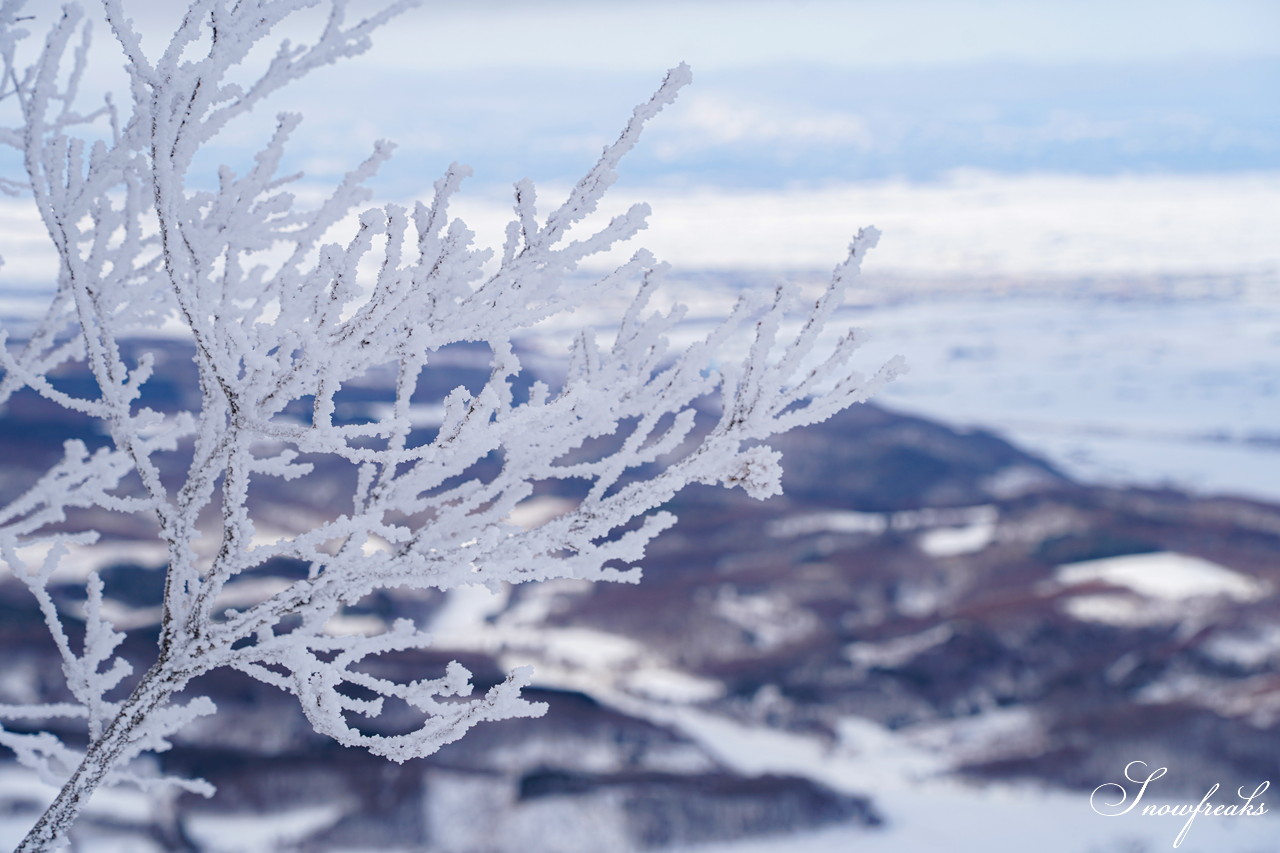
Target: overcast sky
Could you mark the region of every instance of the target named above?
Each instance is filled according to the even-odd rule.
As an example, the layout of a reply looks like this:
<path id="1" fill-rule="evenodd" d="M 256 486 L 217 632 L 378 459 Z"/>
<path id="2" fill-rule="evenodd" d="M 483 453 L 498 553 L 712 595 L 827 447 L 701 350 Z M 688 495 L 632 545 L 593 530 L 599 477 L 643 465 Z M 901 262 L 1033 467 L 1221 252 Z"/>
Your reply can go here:
<path id="1" fill-rule="evenodd" d="M 708 70 L 749 65 L 800 61 L 854 67 L 1011 60 L 1038 63 L 1141 61 L 1210 56 L 1275 56 L 1280 50 L 1280 3 L 1269 0 L 859 0 L 658 0 L 615 2 L 489 2 L 433 4 L 416 12 L 384 38 L 380 60 L 420 68 L 492 67 L 497 64 L 646 70 L 683 60 Z"/>
<path id="2" fill-rule="evenodd" d="M 519 177 L 566 181 L 619 130 L 630 108 L 653 91 L 665 70 L 683 60 L 693 66 L 695 83 L 652 128 L 646 144 L 627 164 L 643 182 L 762 187 L 888 178 L 930 181 L 957 169 L 1100 174 L 1269 171 L 1280 162 L 1280 3 L 1275 0 L 631 0 L 475 0 L 427 3 L 377 33 L 370 53 L 321 71 L 261 108 L 255 124 L 231 128 L 221 141 L 220 157 L 259 138 L 278 109 L 300 110 L 308 120 L 294 144 L 299 163 L 318 176 L 339 173 L 379 137 L 398 141 L 401 160 L 434 175 L 457 158 L 476 167 L 479 181 L 506 184 Z M 156 54 L 184 5 L 171 0 L 123 0 Z M 280 35 L 306 40 L 320 17 L 294 19 Z M 353 15 L 382 6 L 374 0 L 352 0 Z M 99 28 L 99 49 L 112 48 L 110 34 Z M 57 14 L 50 2 L 32 7 L 42 15 Z"/>
<path id="3" fill-rule="evenodd" d="M 330 183 L 365 156 L 376 139 L 392 138 L 400 147 L 374 186 L 382 199 L 420 198 L 451 161 L 475 168 L 468 192 L 503 214 L 511 181 L 528 176 L 550 190 L 581 176 L 671 65 L 686 60 L 694 68 L 694 84 L 650 126 L 640 147 L 624 161 L 618 193 L 664 198 L 665 222 L 674 224 L 668 255 L 710 265 L 753 258 L 767 241 L 788 250 L 767 263 L 794 266 L 829 253 L 809 240 L 821 232 L 824 246 L 863 222 L 898 221 L 897 233 L 923 226 L 903 211 L 947 211 L 945 216 L 894 263 L 903 268 L 921 261 L 919 245 L 952 246 L 930 266 L 1013 267 L 990 249 L 1009 230 L 992 222 L 1043 223 L 1021 244 L 1063 249 L 1058 267 L 1208 268 L 1256 268 L 1270 263 L 1280 152 L 1280 1 L 1256 0 L 646 0 L 479 0 L 429 3 L 377 33 L 370 53 L 323 70 L 276 96 L 251 119 L 229 127 L 199 164 L 208 177 L 220 161 L 245 169 L 280 109 L 302 112 L 306 121 L 292 140 L 290 168 L 303 168 L 309 180 Z M 123 0 L 146 34 L 152 54 L 161 48 L 181 6 L 173 0 Z M 750 198 L 760 235 L 730 246 L 699 231 L 732 216 Z M 113 40 L 100 26 L 94 86 L 112 85 Z M 294 21 L 272 38 L 308 39 L 316 22 Z M 1143 201 L 1121 223 L 1113 214 L 1125 198 Z M 57 15 L 57 4 L 33 1 L 27 8 L 41 17 Z M 1166 213 L 1192 204 L 1208 219 Z M 982 223 L 981 234 L 950 228 L 955 222 Z M 993 176 L 976 190 L 972 174 Z M 1128 233 L 1127 249 L 1107 241 Z"/>
<path id="4" fill-rule="evenodd" d="M 1277 56 L 1280 52 L 1280 4 L 1270 0 L 611 0 L 457 0 L 428 3 L 402 18 L 379 38 L 378 64 L 437 69 L 488 68 L 500 65 L 647 70 L 685 60 L 709 70 L 746 65 L 801 61 L 855 67 L 1004 60 L 1040 63 L 1143 61 L 1198 57 Z M 141 24 L 159 30 L 170 29 L 183 4 L 174 0 L 124 0 L 125 9 Z M 382 5 L 378 0 L 352 0 L 353 16 Z"/>

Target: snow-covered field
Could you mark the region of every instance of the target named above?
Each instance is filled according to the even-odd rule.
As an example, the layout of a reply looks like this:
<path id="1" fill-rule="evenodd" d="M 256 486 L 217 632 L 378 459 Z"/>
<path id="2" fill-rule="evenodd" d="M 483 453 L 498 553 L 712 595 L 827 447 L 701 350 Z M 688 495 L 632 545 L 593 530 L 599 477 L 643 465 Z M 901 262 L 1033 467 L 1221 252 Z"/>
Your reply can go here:
<path id="1" fill-rule="evenodd" d="M 1082 480 L 1114 483 L 1169 484 L 1189 490 L 1280 499 L 1280 242 L 1280 172 L 1218 176 L 1134 176 L 1111 178 L 1054 175 L 1010 176 L 969 171 L 932 184 L 880 181 L 805 190 L 638 192 L 629 200 L 625 185 L 605 215 L 643 198 L 653 202 L 651 225 L 637 240 L 673 264 L 674 295 L 691 306 L 693 319 L 718 317 L 742 285 L 768 286 L 782 275 L 817 280 L 837 261 L 852 231 L 871 223 L 885 231 L 880 245 L 868 258 L 847 319 L 872 333 L 866 363 L 869 368 L 895 353 L 905 355 L 912 370 L 879 396 L 882 403 L 952 423 L 997 430 Z M 0 316 L 31 316 L 39 307 L 39 292 L 52 275 L 53 257 L 24 204 L 0 198 L 0 219 L 7 236 Z M 483 243 L 497 242 L 510 211 L 507 200 L 480 194 L 456 205 Z M 618 319 L 618 306 L 591 305 L 579 315 L 605 323 Z"/>
<path id="2" fill-rule="evenodd" d="M 849 323 L 869 332 L 863 364 L 868 372 L 895 354 L 904 355 L 911 370 L 876 396 L 878 403 L 959 426 L 992 430 L 1048 460 L 1065 473 L 1086 482 L 1170 486 L 1201 494 L 1227 494 L 1280 501 L 1280 275 L 1259 272 L 1231 276 L 1191 275 L 965 279 L 869 276 L 846 314 Z M 764 276 L 755 274 L 710 273 L 679 281 L 676 290 L 701 317 L 715 317 L 746 279 L 759 283 Z"/>
<path id="3" fill-rule="evenodd" d="M 1026 736 L 1027 721 L 995 713 L 930 734 L 893 732 L 866 720 L 848 717 L 837 742 L 737 721 L 683 704 L 645 697 L 612 678 L 612 668 L 591 665 L 591 639 L 583 637 L 577 647 L 586 654 L 574 667 L 558 672 L 543 665 L 538 668 L 541 682 L 582 691 L 620 710 L 678 730 L 723 763 L 747 776 L 774 773 L 802 776 L 851 794 L 870 794 L 889 825 L 884 831 L 844 828 L 689 848 L 682 853 L 879 853 L 1012 853 L 1034 849 L 1040 853 L 1148 853 L 1171 848 L 1189 819 L 1172 815 L 1142 815 L 1140 809 L 1112 815 L 1106 805 L 1115 800 L 1115 789 L 1105 787 L 1096 797 L 1027 785 L 964 783 L 946 775 L 959 737 L 978 749 L 983 740 Z M 1178 847 L 1184 853 L 1261 853 L 1274 850 L 1275 816 L 1268 811 L 1259 815 L 1227 817 L 1198 815 Z M 1226 780 L 1212 804 L 1240 803 L 1233 793 L 1238 786 L 1252 792 L 1262 780 Z M 1182 805 L 1187 796 L 1164 796 L 1154 781 L 1142 805 Z M 1123 783 L 1132 797 L 1139 787 L 1124 778 L 1126 758 L 1118 757 L 1114 778 L 1099 779 L 1097 784 Z"/>
<path id="4" fill-rule="evenodd" d="M 639 240 L 673 264 L 674 292 L 696 318 L 716 318 L 742 286 L 768 286 L 782 276 L 821 280 L 857 227 L 874 224 L 885 232 L 880 244 L 867 258 L 847 317 L 872 335 L 865 362 L 869 370 L 893 354 L 904 354 L 912 370 L 877 397 L 885 404 L 955 424 L 994 429 L 1085 481 L 1173 486 L 1193 491 L 1280 499 L 1280 242 L 1280 174 L 1103 178 L 1054 175 L 1013 176 L 968 172 L 934 183 L 872 182 L 819 189 L 729 193 L 667 192 L 654 195 L 652 224 Z M 480 233 L 497 233 L 507 214 L 504 205 L 490 199 L 461 206 Z M 617 316 L 609 305 L 586 308 L 603 323 Z"/>
<path id="5" fill-rule="evenodd" d="M 1106 178 L 965 173 L 931 185 L 879 182 L 818 190 L 659 196 L 645 243 L 673 262 L 679 298 L 692 304 L 693 316 L 715 317 L 743 283 L 760 286 L 786 275 L 818 279 L 833 264 L 850 232 L 871 223 L 885 231 L 879 247 L 869 255 L 848 318 L 871 333 L 866 363 L 871 368 L 895 353 L 905 355 L 912 369 L 877 398 L 885 404 L 952 423 L 996 430 L 1085 481 L 1173 486 L 1193 491 L 1280 499 L 1280 242 L 1280 175 L 1166 176 Z M 471 212 L 481 223 L 500 218 L 499 210 L 476 206 Z M 681 277 L 682 272 L 699 266 L 713 271 Z"/>
<path id="6" fill-rule="evenodd" d="M 935 182 L 868 181 L 808 189 L 754 190 L 635 190 L 619 185 L 609 202 L 620 210 L 633 201 L 646 201 L 654 208 L 649 227 L 637 240 L 680 269 L 701 268 L 770 270 L 831 269 L 856 229 L 873 224 L 885 235 L 864 269 L 870 274 L 971 281 L 982 286 L 1031 279 L 1236 274 L 1280 271 L 1280 250 L 1274 236 L 1280 232 L 1280 174 L 1105 176 L 1046 174 L 1012 175 L 978 171 L 956 171 Z M 510 214 L 510 200 L 504 197 L 460 201 L 459 210 L 484 234 L 498 235 Z M 553 202 L 564 192 L 543 187 L 539 196 Z"/>
<path id="7" fill-rule="evenodd" d="M 907 355 L 913 371 L 882 393 L 881 402 L 953 423 L 996 430 L 1082 480 L 1114 483 L 1169 484 L 1199 493 L 1230 493 L 1280 500 L 1280 299 L 1275 280 L 1259 279 L 1197 297 L 1166 296 L 1153 292 L 1079 293 L 1066 284 L 1043 293 L 924 297 L 870 307 L 857 320 L 877 336 L 867 350 L 877 358 L 896 351 Z"/>

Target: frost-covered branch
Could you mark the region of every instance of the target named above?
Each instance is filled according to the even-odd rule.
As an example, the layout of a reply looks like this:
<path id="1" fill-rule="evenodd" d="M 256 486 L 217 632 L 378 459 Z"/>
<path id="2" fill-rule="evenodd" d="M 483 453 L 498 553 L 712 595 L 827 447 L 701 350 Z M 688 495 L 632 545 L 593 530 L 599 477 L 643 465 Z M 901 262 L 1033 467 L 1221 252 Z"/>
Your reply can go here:
<path id="1" fill-rule="evenodd" d="M 369 207 L 366 184 L 393 150 L 382 142 L 318 204 L 304 205 L 290 189 L 300 176 L 286 171 L 287 147 L 302 118 L 285 112 L 242 173 L 225 164 L 209 177 L 195 170 L 195 153 L 266 97 L 319 66 L 365 51 L 371 31 L 414 4 L 403 0 L 349 24 L 345 0 L 326 0 L 327 23 L 310 43 L 282 42 L 260 68 L 245 68 L 257 47 L 314 0 L 194 0 L 163 53 L 150 58 L 119 0 L 102 0 L 103 13 L 130 76 L 129 105 L 77 110 L 91 32 L 79 7 L 67 6 L 29 65 L 21 64 L 20 0 L 0 0 L 1 97 L 17 120 L 0 138 L 21 153 L 26 174 L 0 187 L 30 193 L 60 260 L 56 289 L 42 321 L 21 341 L 0 337 L 0 405 L 18 392 L 36 394 L 102 423 L 111 445 L 92 453 L 78 443 L 25 493 L 0 509 L 0 556 L 37 599 L 61 658 L 71 702 L 0 706 L 0 720 L 83 719 L 89 746 L 80 751 L 41 734 L 0 730 L 0 741 L 62 792 L 20 849 L 37 851 L 60 843 L 84 801 L 100 783 L 162 784 L 129 766 L 134 757 L 163 749 L 187 720 L 214 710 L 206 697 L 180 696 L 200 673 L 229 666 L 295 695 L 312 726 L 339 741 L 399 761 L 429 754 L 482 721 L 539 714 L 542 708 L 519 697 L 531 674 L 521 669 L 479 696 L 460 665 L 404 683 L 376 675 L 378 657 L 429 645 L 430 636 L 404 619 L 371 636 L 335 636 L 332 622 L 373 592 L 568 578 L 635 581 L 647 544 L 675 521 L 661 506 L 691 483 L 720 484 L 762 499 L 780 491 L 780 456 L 763 442 L 790 429 L 817 422 L 870 395 L 901 368 L 893 361 L 867 379 L 852 369 L 858 337 L 829 334 L 846 289 L 878 234 L 861 231 L 816 300 L 789 286 L 746 296 L 701 341 L 681 349 L 670 342 L 685 310 L 652 308 L 667 268 L 643 249 L 608 274 L 584 281 L 580 266 L 642 231 L 650 210 L 639 204 L 594 228 L 588 224 L 645 127 L 691 80 L 685 65 L 673 69 L 563 201 L 542 215 L 532 182 L 515 184 L 513 216 L 497 253 L 475 246 L 476 235 L 449 210 L 471 170 L 452 165 L 424 203 Z M 138 676 L 120 651 L 124 634 L 109 620 L 103 581 L 91 572 L 85 581 L 83 638 L 74 640 L 48 587 L 71 548 L 92 544 L 94 531 L 77 529 L 76 511 L 93 507 L 150 518 L 168 555 L 157 658 Z M 153 360 L 127 357 L 122 342 L 165 324 L 180 326 L 193 346 L 200 402 L 186 411 L 161 413 L 144 404 Z M 354 489 L 326 518 L 266 537 L 255 493 L 272 479 L 305 481 L 335 467 L 351 473 Z M 629 303 L 609 341 L 585 327 L 575 336 L 562 378 L 538 377 L 522 359 L 520 339 L 586 301 L 619 298 Z M 486 381 L 423 400 L 423 379 L 457 345 L 477 346 L 489 363 Z M 522 502 L 547 491 L 578 496 L 570 510 L 529 530 L 509 522 Z M 357 420 L 338 416 L 341 394 L 383 376 L 394 400 Z M 408 733 L 385 737 L 361 721 L 377 717 L 389 699 L 412 708 L 421 724 Z M 251 582 L 282 557 L 308 564 L 308 574 L 264 595 Z M 84 364 L 97 383 L 77 397 L 49 378 L 67 365 Z M 437 429 L 420 429 L 413 411 L 427 402 L 443 411 Z"/>

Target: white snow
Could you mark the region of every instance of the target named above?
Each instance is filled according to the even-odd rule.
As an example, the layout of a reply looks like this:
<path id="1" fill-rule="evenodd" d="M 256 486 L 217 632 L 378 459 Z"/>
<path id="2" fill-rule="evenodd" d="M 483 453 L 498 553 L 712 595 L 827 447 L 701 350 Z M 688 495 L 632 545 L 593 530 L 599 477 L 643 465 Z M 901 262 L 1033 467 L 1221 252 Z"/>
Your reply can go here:
<path id="1" fill-rule="evenodd" d="M 1158 552 L 1093 560 L 1059 566 L 1056 578 L 1067 586 L 1098 582 L 1127 588 L 1143 596 L 1173 601 L 1206 596 L 1223 596 L 1238 601 L 1256 600 L 1268 594 L 1270 588 L 1261 581 L 1203 559 L 1171 552 Z"/>
<path id="2" fill-rule="evenodd" d="M 645 648 L 635 641 L 618 635 L 589 629 L 569 627 L 528 631 L 527 633 L 512 633 L 503 644 L 518 648 L 537 649 L 552 662 L 579 669 L 601 671 L 615 670 L 641 658 L 646 654 Z"/>
<path id="3" fill-rule="evenodd" d="M 1151 607 L 1148 602 L 1128 594 L 1077 595 L 1062 604 L 1063 609 L 1075 619 L 1114 625 L 1137 627 L 1175 621 L 1183 615 L 1181 609 L 1166 607 Z"/>
<path id="4" fill-rule="evenodd" d="M 876 808 L 888 819 L 886 828 L 872 830 L 839 826 L 821 831 L 682 848 L 690 853 L 934 853 L 942 850 L 975 853 L 1035 850 L 1039 853 L 1118 853 L 1122 851 L 1163 849 L 1170 846 L 1185 820 L 1127 815 L 1108 819 L 1091 811 L 1088 795 L 1022 785 L 967 783 L 941 775 L 947 768 L 937 732 L 925 732 L 923 737 L 884 728 L 866 720 L 846 718 L 839 727 L 840 740 L 835 745 L 813 736 L 783 732 L 726 719 L 705 711 L 647 704 L 628 697 L 597 695 L 622 709 L 677 728 L 731 767 L 746 775 L 791 774 L 811 779 L 845 792 L 872 796 Z M 1274 845 L 1272 818 L 1204 819 L 1198 821 L 1180 849 L 1185 853 L 1256 853 Z M 1035 736 L 1034 721 L 997 711 L 987 726 L 976 720 L 966 722 L 972 738 L 985 727 L 987 738 Z M 1098 785 L 1120 779 L 1126 759 L 1118 756 L 1114 778 L 1098 778 Z M 1243 779 L 1230 783 L 1252 787 L 1260 780 Z"/>
<path id="5" fill-rule="evenodd" d="M 153 541 L 147 542 L 132 540 L 102 540 L 91 545 L 70 545 L 53 575 L 55 579 L 65 582 L 82 581 L 91 573 L 118 564 L 136 564 L 141 566 L 158 567 L 165 565 L 168 559 L 168 550 L 165 544 Z M 20 547 L 18 551 L 19 557 L 30 565 L 39 563 L 50 550 L 46 542 Z"/>
<path id="6" fill-rule="evenodd" d="M 780 595 L 767 593 L 746 595 L 741 593 L 734 586 L 726 584 L 720 587 L 711 605 L 712 612 L 742 629 L 761 649 L 773 649 L 799 640 L 818 629 L 820 623 L 807 608 L 796 606 Z"/>
<path id="7" fill-rule="evenodd" d="M 1063 608 L 1077 619 L 1122 625 L 1142 625 L 1178 621 L 1219 596 L 1238 601 L 1255 601 L 1270 594 L 1270 586 L 1263 582 L 1205 560 L 1177 553 L 1159 552 L 1088 561 L 1060 566 L 1055 574 L 1055 580 L 1068 587 L 1098 583 L 1120 588 L 1118 592 L 1102 592 L 1076 595 L 1064 601 Z"/>
<path id="8" fill-rule="evenodd" d="M 822 532 L 845 533 L 864 533 L 879 534 L 884 532 L 888 525 L 888 518 L 885 514 L 850 511 L 830 511 L 815 513 L 789 515 L 768 523 L 765 530 L 769 535 L 780 538 L 787 538 Z"/>
<path id="9" fill-rule="evenodd" d="M 152 815 L 153 808 L 150 798 L 139 790 L 129 787 L 102 788 L 84 806 L 84 815 L 128 822 L 146 823 Z M 40 781 L 34 773 L 14 763 L 2 763 L 0 767 L 0 800 L 9 803 L 32 802 L 41 809 L 55 798 L 57 789 Z M 8 849 L 16 847 L 38 817 L 37 812 L 15 807 L 10 813 L 0 815 L 0 848 Z M 131 834 L 123 841 L 111 838 L 89 839 L 85 849 L 94 853 L 148 853 L 157 849 L 137 836 Z"/>
<path id="10" fill-rule="evenodd" d="M 372 636 L 380 634 L 386 631 L 388 627 L 386 621 L 377 616 L 366 614 L 349 614 L 330 617 L 325 624 L 325 633 L 330 636 Z"/>
<path id="11" fill-rule="evenodd" d="M 914 278 L 981 278 L 989 283 L 1018 278 L 1259 272 L 1274 271 L 1280 256 L 1273 235 L 1280 232 L 1280 174 L 1082 176 L 1059 174 L 1012 175 L 960 170 L 937 182 L 871 181 L 808 189 L 750 190 L 645 188 L 632 198 L 613 197 L 620 211 L 624 201 L 649 201 L 656 213 L 642 240 L 645 245 L 680 268 L 796 270 L 826 267 L 832 254 L 861 226 L 873 224 L 889 235 L 868 271 Z M 469 223 L 491 233 L 509 218 L 509 201 L 463 197 L 458 206 Z M 616 253 L 593 260 L 598 264 L 626 257 Z"/>
<path id="12" fill-rule="evenodd" d="M 931 556 L 938 557 L 954 556 L 977 552 L 987 547 L 995 539 L 997 514 L 993 508 L 988 517 L 979 519 L 973 523 L 962 527 L 942 527 L 927 531 L 918 538 L 918 545 L 923 551 Z"/>
<path id="13" fill-rule="evenodd" d="M 464 645 L 485 626 L 487 618 L 501 611 L 510 597 L 510 586 L 503 585 L 492 590 L 477 583 L 455 587 L 446 593 L 444 603 L 435 614 L 427 627 L 437 645 Z"/>
<path id="14" fill-rule="evenodd" d="M 1257 669 L 1280 655 L 1280 626 L 1272 625 L 1239 627 L 1216 631 L 1200 646 L 1201 650 L 1218 660 L 1234 664 L 1251 669 Z"/>
<path id="15" fill-rule="evenodd" d="M 344 808 L 330 804 L 261 815 L 254 815 L 241 812 L 231 815 L 195 812 L 187 816 L 184 825 L 194 840 L 210 853 L 269 853 L 283 849 L 335 823 L 344 815 Z"/>
<path id="16" fill-rule="evenodd" d="M 984 547 L 994 534 L 994 524 L 998 517 L 998 509 L 992 505 L 928 508 L 887 513 L 838 510 L 789 515 L 768 523 L 766 533 L 782 539 L 818 533 L 881 534 L 891 529 L 900 532 L 926 530 L 921 539 L 921 547 L 933 555 L 931 548 L 937 548 L 940 556 L 946 548 L 968 548 L 975 550 Z M 967 553 L 963 550 L 946 553 Z"/>
<path id="17" fill-rule="evenodd" d="M 898 667 L 908 662 L 925 651 L 949 640 L 954 633 L 949 624 L 940 624 L 922 632 L 879 642 L 856 642 L 846 646 L 845 655 L 856 665 L 863 667 Z"/>
<path id="18" fill-rule="evenodd" d="M 1260 278 L 1122 279 L 1015 285 L 1004 293 L 990 282 L 917 296 L 906 290 L 895 304 L 891 287 L 877 293 L 856 320 L 875 336 L 866 348 L 870 357 L 906 352 L 912 372 L 891 384 L 879 398 L 885 405 L 960 425 L 989 428 L 1047 459 L 1065 473 L 1088 481 L 1156 485 L 1169 484 L 1196 492 L 1227 492 L 1280 500 L 1280 384 L 1275 367 L 1280 361 L 1280 293 L 1274 275 Z M 1202 295 L 1177 293 L 1180 285 L 1202 285 Z"/>
<path id="19" fill-rule="evenodd" d="M 577 503 L 565 499 L 546 496 L 539 496 L 522 502 L 514 508 L 507 521 L 526 530 L 535 528 L 569 511 L 575 507 Z"/>
<path id="20" fill-rule="evenodd" d="M 414 428 L 437 427 L 443 422 L 444 414 L 444 407 L 438 404 L 415 403 L 407 407 L 407 416 L 410 423 Z M 391 417 L 394 411 L 394 406 L 390 404 L 374 404 L 367 407 L 368 414 L 374 419 L 378 420 Z"/>
<path id="21" fill-rule="evenodd" d="M 723 695 L 725 689 L 723 683 L 714 680 L 699 678 L 675 669 L 652 666 L 648 666 L 625 674 L 619 680 L 623 688 L 637 695 L 656 700 L 685 704 L 693 704 L 718 698 Z"/>

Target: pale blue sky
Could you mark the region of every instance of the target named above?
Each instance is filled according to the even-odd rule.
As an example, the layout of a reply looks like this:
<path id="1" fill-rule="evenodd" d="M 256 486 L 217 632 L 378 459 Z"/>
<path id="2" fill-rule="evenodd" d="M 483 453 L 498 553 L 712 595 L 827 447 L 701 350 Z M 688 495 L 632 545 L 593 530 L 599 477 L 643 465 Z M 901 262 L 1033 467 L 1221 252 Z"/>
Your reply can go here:
<path id="1" fill-rule="evenodd" d="M 961 168 L 1007 173 L 1194 174 L 1280 170 L 1280 2 L 1273 0 L 647 0 L 643 2 L 482 0 L 473 2 L 431 2 L 378 33 L 371 53 L 324 70 L 274 99 L 253 124 L 230 129 L 215 156 L 230 159 L 265 133 L 275 110 L 299 110 L 308 118 L 294 148 L 298 163 L 318 178 L 341 173 L 383 136 L 402 145 L 388 178 L 400 184 L 407 175 L 436 175 L 454 159 L 476 166 L 478 183 L 504 184 L 521 177 L 564 182 L 579 174 L 674 63 L 693 65 L 695 83 L 652 128 L 645 144 L 627 163 L 631 177 L 646 184 L 777 187 L 869 179 L 933 180 Z M 174 0 L 124 0 L 158 51 L 178 12 Z M 280 35 L 304 39 L 312 28 L 302 21 Z M 374 8 L 374 0 L 353 0 L 353 10 Z M 98 46 L 111 47 L 111 37 L 100 29 Z"/>
<path id="2" fill-rule="evenodd" d="M 415 12 L 382 40 L 381 62 L 433 69 L 486 68 L 501 65 L 640 70 L 684 60 L 708 70 L 748 65 L 802 62 L 849 67 L 1007 60 L 1032 63 L 1127 62 L 1203 57 L 1277 56 L 1280 52 L 1280 4 L 1270 0 L 648 0 L 644 2 L 490 2 L 434 4 Z"/>
<path id="3" fill-rule="evenodd" d="M 655 62 L 685 60 L 713 68 L 802 60 L 851 66 L 962 62 L 997 59 L 1052 63 L 1183 58 L 1190 56 L 1280 56 L 1280 5 L 1272 0 L 536 0 L 429 0 L 422 8 L 407 14 L 379 39 L 379 62 L 422 68 L 473 68 L 500 65 L 651 69 Z M 175 0 L 123 0 L 127 12 L 145 27 L 169 28 L 185 4 Z M 351 0 L 352 16 L 385 4 L 379 0 Z M 57 4 L 32 1 L 28 11 L 57 13 Z"/>

